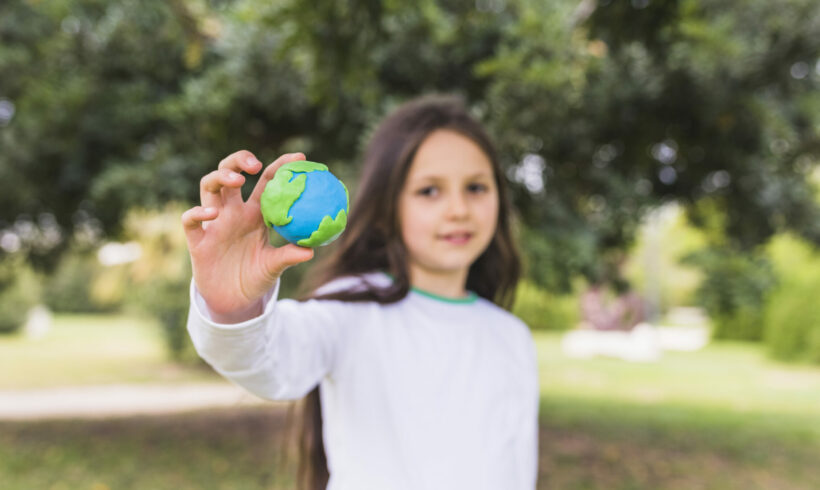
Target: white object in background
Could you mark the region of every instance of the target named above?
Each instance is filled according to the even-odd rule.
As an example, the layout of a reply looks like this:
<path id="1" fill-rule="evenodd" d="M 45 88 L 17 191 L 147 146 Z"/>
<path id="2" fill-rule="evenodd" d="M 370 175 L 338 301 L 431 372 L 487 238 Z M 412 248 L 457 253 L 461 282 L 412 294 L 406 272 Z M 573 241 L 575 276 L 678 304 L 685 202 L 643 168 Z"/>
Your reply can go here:
<path id="1" fill-rule="evenodd" d="M 655 328 L 646 323 L 641 323 L 629 331 L 603 331 L 588 329 L 573 330 L 564 335 L 561 345 L 564 352 L 568 357 L 577 358 L 590 358 L 598 356 L 613 357 L 634 362 L 652 362 L 660 359 L 662 352 L 659 336 Z"/>
<path id="2" fill-rule="evenodd" d="M 119 243 L 117 242 L 109 242 L 102 246 L 98 251 L 98 259 L 100 263 L 106 266 L 111 266 L 129 263 L 135 261 L 141 257 L 142 251 L 141 246 L 136 242 Z"/>
<path id="3" fill-rule="evenodd" d="M 704 327 L 670 327 L 662 326 L 657 329 L 661 346 L 664 350 L 688 352 L 696 351 L 704 347 L 709 342 L 709 331 Z"/>
<path id="4" fill-rule="evenodd" d="M 708 318 L 702 308 L 694 307 L 675 307 L 670 310 L 665 321 L 675 326 L 659 326 L 660 341 L 663 349 L 669 350 L 689 352 L 698 350 L 704 347 L 709 341 Z"/>
<path id="5" fill-rule="evenodd" d="M 24 331 L 27 338 L 32 339 L 39 339 L 45 336 L 50 331 L 52 320 L 52 316 L 48 308 L 43 305 L 37 305 L 29 311 L 27 321 L 24 327 Z"/>
<path id="6" fill-rule="evenodd" d="M 680 306 L 671 308 L 666 316 L 666 322 L 679 326 L 696 327 L 705 327 L 708 323 L 708 317 L 702 308 L 689 306 L 687 307 Z"/>

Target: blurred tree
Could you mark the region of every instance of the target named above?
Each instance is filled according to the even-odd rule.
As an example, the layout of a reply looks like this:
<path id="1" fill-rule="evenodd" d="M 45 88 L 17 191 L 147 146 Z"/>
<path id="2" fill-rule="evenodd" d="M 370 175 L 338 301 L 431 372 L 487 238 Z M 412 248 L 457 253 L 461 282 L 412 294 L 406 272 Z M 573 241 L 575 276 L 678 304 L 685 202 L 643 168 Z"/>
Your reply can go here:
<path id="1" fill-rule="evenodd" d="M 515 198 L 533 235 L 529 241 L 536 259 L 545 263 L 539 278 L 556 276 L 564 280 L 576 269 L 592 275 L 594 261 L 578 264 L 579 257 L 618 258 L 610 249 L 622 249 L 634 236 L 635 227 L 648 208 L 674 199 L 687 207 L 695 225 L 705 226 L 710 217 L 699 212 L 704 208 L 691 205 L 707 198 L 714 204 L 705 208 L 726 218 L 722 235 L 737 250 L 751 250 L 779 229 L 793 229 L 816 244 L 820 243 L 820 212 L 805 177 L 816 167 L 820 151 L 820 75 L 816 64 L 820 55 L 820 4 L 811 1 L 744 1 L 742 4 L 718 1 L 584 1 L 574 5 L 556 2 L 523 2 L 513 33 L 504 37 L 500 55 L 482 65 L 481 72 L 494 80 L 485 103 L 494 110 L 489 118 L 508 156 L 512 178 L 523 183 Z M 539 237 L 545 243 L 532 247 Z"/>
<path id="2" fill-rule="evenodd" d="M 738 250 L 750 249 L 777 230 L 790 228 L 820 244 L 820 212 L 805 178 L 818 164 L 820 102 L 818 70 L 820 7 L 811 0 L 750 1 L 741 4 L 704 0 L 653 1 L 425 0 L 411 4 L 385 0 L 223 0 L 125 1 L 57 0 L 50 2 L 14 0 L 0 4 L 0 227 L 11 227 L 23 217 L 34 224 L 51 215 L 67 237 L 77 224 L 93 224 L 106 233 L 117 233 L 125 210 L 135 205 L 153 207 L 173 199 L 198 200 L 198 179 L 231 151 L 248 147 L 267 161 L 284 151 L 302 151 L 348 174 L 373 124 L 401 100 L 430 91 L 461 93 L 495 134 L 521 216 L 530 275 L 540 286 L 567 290 L 575 273 L 595 274 L 602 262 L 618 262 L 646 211 L 664 201 L 680 201 L 698 226 L 709 221 L 694 204 L 708 197 L 711 212 L 725 216 L 726 237 Z M 31 247 L 34 257 L 49 255 Z"/>
<path id="3" fill-rule="evenodd" d="M 63 239 L 52 245 L 66 247 L 66 238 L 79 223 L 100 221 L 106 231 L 116 230 L 123 208 L 146 199 L 158 204 L 172 197 L 187 196 L 187 185 L 177 185 L 198 177 L 171 159 L 158 168 L 145 165 L 156 137 L 169 129 L 169 123 L 161 110 L 163 101 L 179 92 L 181 82 L 198 71 L 185 63 L 186 32 L 168 3 L 161 1 L 135 2 L 87 0 L 63 0 L 44 2 L 14 0 L 0 4 L 0 97 L 6 109 L 0 123 L 0 204 L 3 228 L 21 219 L 35 222 L 42 213 L 53 216 L 63 232 Z M 128 177 L 115 202 L 95 195 L 94 190 L 112 180 L 112 175 Z M 34 258 L 44 262 L 55 256 L 47 246 L 44 251 L 35 246 L 30 250 Z"/>

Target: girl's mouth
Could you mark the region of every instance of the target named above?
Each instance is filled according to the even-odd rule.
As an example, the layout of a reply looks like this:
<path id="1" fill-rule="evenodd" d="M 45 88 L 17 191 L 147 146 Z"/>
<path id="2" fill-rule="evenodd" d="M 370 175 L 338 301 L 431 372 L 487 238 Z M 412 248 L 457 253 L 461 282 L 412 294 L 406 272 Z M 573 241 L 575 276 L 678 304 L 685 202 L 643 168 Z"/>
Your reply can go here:
<path id="1" fill-rule="evenodd" d="M 457 233 L 446 234 L 440 236 L 440 239 L 450 244 L 455 245 L 462 245 L 468 243 L 472 237 L 472 233 L 464 232 L 459 232 Z"/>

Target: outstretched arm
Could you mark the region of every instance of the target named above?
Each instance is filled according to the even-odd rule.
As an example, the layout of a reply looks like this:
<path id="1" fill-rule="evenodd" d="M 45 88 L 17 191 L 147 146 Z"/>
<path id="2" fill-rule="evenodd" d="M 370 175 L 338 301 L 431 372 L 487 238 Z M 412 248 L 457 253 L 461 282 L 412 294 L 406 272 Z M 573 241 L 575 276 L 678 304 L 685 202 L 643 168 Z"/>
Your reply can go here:
<path id="1" fill-rule="evenodd" d="M 219 323 L 237 323 L 262 314 L 262 298 L 272 287 L 284 270 L 293 265 L 309 260 L 313 257 L 313 250 L 290 244 L 276 248 L 268 243 L 268 232 L 260 213 L 260 198 L 267 182 L 272 179 L 277 169 L 286 163 L 306 159 L 301 153 L 283 155 L 265 169 L 248 200 L 243 202 L 240 189 L 246 179 L 241 173 L 257 174 L 262 168 L 262 164 L 251 152 L 242 150 L 231 155 L 222 161 L 217 169 L 203 177 L 200 183 L 201 204 L 184 212 L 182 218 L 193 268 L 194 283 L 205 301 L 213 320 Z"/>
<path id="2" fill-rule="evenodd" d="M 291 300 L 276 301 L 273 287 L 286 268 L 313 258 L 313 250 L 289 244 L 278 248 L 269 245 L 267 229 L 260 212 L 260 199 L 265 186 L 284 163 L 306 159 L 302 153 L 283 155 L 265 169 L 248 200 L 243 202 L 240 189 L 246 178 L 241 173 L 257 174 L 263 166 L 249 151 L 240 151 L 224 159 L 216 170 L 201 179 L 201 205 L 187 210 L 182 217 L 193 267 L 193 277 L 188 329 L 197 352 L 220 374 L 261 397 L 272 399 L 293 399 L 301 397 L 316 385 L 332 368 L 338 343 L 338 306 L 316 301 L 301 303 Z"/>

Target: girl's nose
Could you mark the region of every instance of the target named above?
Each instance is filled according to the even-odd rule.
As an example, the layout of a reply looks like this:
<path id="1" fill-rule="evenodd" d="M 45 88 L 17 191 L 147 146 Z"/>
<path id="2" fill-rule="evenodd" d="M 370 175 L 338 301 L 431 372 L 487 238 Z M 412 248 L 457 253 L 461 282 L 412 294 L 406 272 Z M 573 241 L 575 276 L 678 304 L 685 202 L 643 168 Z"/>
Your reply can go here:
<path id="1" fill-rule="evenodd" d="M 457 218 L 461 218 L 466 217 L 469 213 L 469 209 L 467 204 L 466 197 L 461 193 L 454 193 L 451 197 L 448 208 L 448 213 L 450 217 Z"/>

